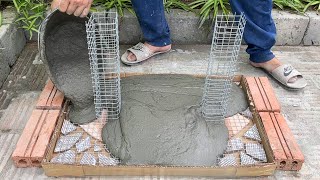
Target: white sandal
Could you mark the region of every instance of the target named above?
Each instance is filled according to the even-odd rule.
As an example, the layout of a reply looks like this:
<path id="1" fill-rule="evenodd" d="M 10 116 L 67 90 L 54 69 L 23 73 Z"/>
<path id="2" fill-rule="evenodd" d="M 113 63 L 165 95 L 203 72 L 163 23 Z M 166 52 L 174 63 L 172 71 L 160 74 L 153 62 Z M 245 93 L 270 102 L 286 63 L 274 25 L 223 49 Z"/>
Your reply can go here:
<path id="1" fill-rule="evenodd" d="M 126 50 L 126 52 L 121 56 L 121 60 L 124 64 L 129 65 L 133 65 L 139 63 L 148 59 L 158 54 L 160 54 L 168 52 L 172 49 L 170 47 L 170 49 L 166 51 L 158 52 L 153 53 L 148 47 L 143 44 L 144 43 L 139 42 L 138 44 Z M 136 56 L 136 60 L 134 61 L 130 61 L 127 59 L 129 52 L 131 52 Z"/>
<path id="2" fill-rule="evenodd" d="M 301 89 L 307 86 L 307 82 L 303 77 L 301 73 L 294 68 L 289 64 L 285 64 L 278 67 L 271 72 L 270 71 L 270 75 L 271 75 L 282 84 L 286 86 L 287 87 L 294 89 Z M 294 77 L 297 77 L 296 81 L 292 82 L 289 82 L 290 79 Z"/>

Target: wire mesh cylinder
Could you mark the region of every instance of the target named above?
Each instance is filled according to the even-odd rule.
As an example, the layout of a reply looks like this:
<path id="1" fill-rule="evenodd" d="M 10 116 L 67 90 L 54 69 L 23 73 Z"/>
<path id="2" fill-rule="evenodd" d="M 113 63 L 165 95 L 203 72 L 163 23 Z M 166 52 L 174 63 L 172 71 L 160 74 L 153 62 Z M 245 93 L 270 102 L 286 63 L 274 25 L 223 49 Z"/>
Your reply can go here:
<path id="1" fill-rule="evenodd" d="M 113 119 L 118 119 L 119 117 L 121 105 L 120 80 L 120 71 L 119 48 L 118 23 L 117 12 L 113 11 L 106 12 L 93 12 L 89 20 L 86 24 L 88 46 L 89 52 L 90 66 L 91 70 L 93 87 L 95 108 L 97 117 L 100 117 L 103 112 L 107 114 L 108 120 Z"/>
<path id="2" fill-rule="evenodd" d="M 243 14 L 239 15 L 217 15 L 216 17 L 211 49 L 206 77 L 205 82 L 204 92 L 202 100 L 202 113 L 205 118 L 209 121 L 223 121 L 226 114 L 226 110 L 229 97 L 231 89 L 232 81 L 235 72 L 237 68 L 237 60 L 242 38 L 243 33 L 246 21 L 244 15 Z"/>

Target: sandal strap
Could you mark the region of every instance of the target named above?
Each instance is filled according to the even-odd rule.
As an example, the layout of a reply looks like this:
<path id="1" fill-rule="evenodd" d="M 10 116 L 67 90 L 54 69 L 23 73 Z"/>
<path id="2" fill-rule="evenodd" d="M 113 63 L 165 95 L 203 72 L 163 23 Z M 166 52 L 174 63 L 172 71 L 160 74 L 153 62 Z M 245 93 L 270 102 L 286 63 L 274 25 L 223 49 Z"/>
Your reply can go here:
<path id="1" fill-rule="evenodd" d="M 302 77 L 302 74 L 298 71 L 292 66 L 289 64 L 285 64 L 278 67 L 271 72 L 272 75 L 277 77 L 278 80 L 283 82 L 287 84 L 288 82 L 291 78 L 299 76 Z"/>
<path id="2" fill-rule="evenodd" d="M 146 46 L 143 43 L 139 42 L 139 43 L 132 47 L 127 50 L 131 52 L 136 56 L 137 61 L 140 61 L 152 55 L 152 51 Z"/>

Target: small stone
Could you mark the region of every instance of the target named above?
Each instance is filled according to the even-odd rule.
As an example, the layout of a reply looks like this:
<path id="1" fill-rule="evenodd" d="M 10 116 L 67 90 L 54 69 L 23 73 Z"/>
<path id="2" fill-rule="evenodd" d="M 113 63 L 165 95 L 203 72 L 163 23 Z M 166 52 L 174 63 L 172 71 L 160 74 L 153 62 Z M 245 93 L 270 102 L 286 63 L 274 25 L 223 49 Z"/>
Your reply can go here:
<path id="1" fill-rule="evenodd" d="M 101 151 L 101 146 L 100 148 L 99 144 L 95 143 L 94 146 L 94 152 L 98 152 Z"/>
<path id="2" fill-rule="evenodd" d="M 244 134 L 244 138 L 245 137 L 249 139 L 255 140 L 261 142 L 261 138 L 260 136 L 256 125 L 254 125 Z"/>
<path id="3" fill-rule="evenodd" d="M 66 135 L 75 130 L 76 130 L 77 127 L 69 121 L 68 120 L 64 120 L 61 130 L 61 134 L 62 132 L 65 136 Z"/>
<path id="4" fill-rule="evenodd" d="M 26 79 L 26 76 L 22 76 L 22 79 Z"/>
<path id="5" fill-rule="evenodd" d="M 257 163 L 257 161 L 256 161 L 251 157 L 243 152 L 240 152 L 240 155 L 241 165 L 252 165 Z"/>
<path id="6" fill-rule="evenodd" d="M 261 144 L 251 143 L 246 143 L 245 145 L 246 149 L 246 153 L 252 157 L 258 160 L 263 162 L 267 162 L 267 159 L 266 154 L 264 150 L 262 145 Z"/>
<path id="7" fill-rule="evenodd" d="M 96 160 L 95 156 L 87 152 L 86 151 L 80 161 L 80 164 L 85 165 L 96 165 Z"/>
<path id="8" fill-rule="evenodd" d="M 51 160 L 52 163 L 67 164 L 74 164 L 75 162 L 76 152 L 73 150 L 69 150 L 65 152 L 59 154 L 53 158 Z"/>
<path id="9" fill-rule="evenodd" d="M 219 164 L 220 167 L 233 166 L 237 166 L 237 162 L 235 157 L 232 153 L 231 155 L 227 155 L 224 157 L 220 159 Z"/>
<path id="10" fill-rule="evenodd" d="M 116 159 L 111 157 L 108 157 L 100 153 L 98 155 L 99 161 L 99 165 L 104 166 L 115 165 L 119 164 L 119 160 Z"/>
<path id="11" fill-rule="evenodd" d="M 70 134 L 65 136 L 61 136 L 58 141 L 55 148 L 54 152 L 61 152 L 67 150 L 68 150 L 79 140 L 82 135 L 82 133 L 76 133 L 74 134 Z"/>
<path id="12" fill-rule="evenodd" d="M 240 151 L 244 149 L 244 145 L 241 139 L 239 138 L 234 138 L 236 139 L 232 139 L 228 141 L 226 152 L 229 152 L 227 153 L 231 152 Z"/>
<path id="13" fill-rule="evenodd" d="M 76 148 L 78 153 L 82 152 L 90 148 L 91 146 L 91 141 L 90 137 L 86 137 L 86 138 L 82 140 L 77 143 L 76 144 Z"/>

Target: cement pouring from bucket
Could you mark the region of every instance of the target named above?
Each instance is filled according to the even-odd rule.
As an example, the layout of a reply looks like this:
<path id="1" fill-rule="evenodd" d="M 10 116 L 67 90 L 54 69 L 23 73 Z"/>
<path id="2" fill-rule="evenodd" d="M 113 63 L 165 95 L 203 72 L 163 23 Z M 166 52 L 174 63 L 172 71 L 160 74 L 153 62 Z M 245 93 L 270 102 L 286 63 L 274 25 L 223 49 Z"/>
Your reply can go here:
<path id="1" fill-rule="evenodd" d="M 40 27 L 40 38 L 39 46 L 41 59 L 44 63 L 50 78 L 57 89 L 64 93 L 65 97 L 71 100 L 72 105 L 69 116 L 72 123 L 82 124 L 90 122 L 96 119 L 95 109 L 94 107 L 92 91 L 92 81 L 91 77 L 87 43 L 85 23 L 88 19 L 73 16 L 56 10 L 49 14 Z"/>

